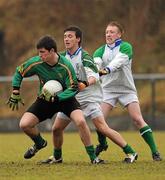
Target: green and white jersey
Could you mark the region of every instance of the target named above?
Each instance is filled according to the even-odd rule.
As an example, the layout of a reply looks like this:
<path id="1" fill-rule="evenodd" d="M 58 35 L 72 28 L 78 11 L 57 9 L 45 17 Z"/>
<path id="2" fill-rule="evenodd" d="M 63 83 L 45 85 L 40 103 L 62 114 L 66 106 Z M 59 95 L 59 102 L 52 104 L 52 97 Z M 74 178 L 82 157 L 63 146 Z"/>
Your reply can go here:
<path id="1" fill-rule="evenodd" d="M 89 86 L 85 88 L 85 89 L 77 94 L 76 97 L 80 104 L 81 105 L 83 105 L 89 102 L 99 102 L 99 104 L 102 100 L 102 89 L 99 80 L 99 76 L 97 68 L 94 62 L 92 57 L 85 51 L 80 47 L 76 51 L 73 55 L 71 55 L 66 51 L 62 52 L 61 55 L 65 56 L 71 63 L 76 73 L 77 79 L 84 81 L 88 79 L 88 78 L 92 76 L 96 78 L 97 79 L 97 83 Z"/>
<path id="2" fill-rule="evenodd" d="M 56 80 L 60 82 L 63 87 L 63 89 L 64 91 L 59 94 L 58 95 L 60 101 L 63 101 L 75 96 L 78 91 L 78 84 L 75 72 L 70 62 L 64 57 L 60 55 L 59 56 L 58 63 L 53 66 L 48 65 L 47 63 L 43 62 L 39 56 L 36 56 L 29 59 L 25 62 L 16 68 L 16 71 L 13 78 L 12 82 L 12 86 L 15 87 L 20 87 L 22 82 L 23 78 L 30 77 L 34 75 L 36 75 L 38 76 L 40 81 L 40 85 L 38 93 L 39 96 L 41 93 L 42 88 L 45 83 L 50 80 Z"/>
<path id="3" fill-rule="evenodd" d="M 97 65 L 98 69 L 102 69 L 106 67 L 110 68 L 110 74 L 104 75 L 101 77 L 102 83 L 103 91 L 105 90 L 112 93 L 133 93 L 137 94 L 132 74 L 131 66 L 132 62 L 132 57 L 133 53 L 132 50 L 132 46 L 127 42 L 121 41 L 121 39 L 119 39 L 111 46 L 107 45 L 107 44 L 102 46 L 95 51 L 93 57 L 94 57 L 94 61 Z"/>

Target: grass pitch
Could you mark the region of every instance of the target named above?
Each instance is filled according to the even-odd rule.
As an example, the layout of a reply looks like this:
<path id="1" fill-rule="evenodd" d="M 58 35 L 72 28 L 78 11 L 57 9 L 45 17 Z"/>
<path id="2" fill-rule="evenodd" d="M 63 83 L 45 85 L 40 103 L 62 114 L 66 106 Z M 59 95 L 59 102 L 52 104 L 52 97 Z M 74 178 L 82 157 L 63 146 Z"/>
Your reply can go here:
<path id="1" fill-rule="evenodd" d="M 64 137 L 63 154 L 64 163 L 60 164 L 46 165 L 39 165 L 38 161 L 42 160 L 48 157 L 52 154 L 52 146 L 51 133 L 44 133 L 43 135 L 48 141 L 48 146 L 44 149 L 38 152 L 35 157 L 29 160 L 26 160 L 22 157 L 26 149 L 33 144 L 30 139 L 22 133 L 14 134 L 16 133 L 8 134 L 0 134 L 0 180 L 67 180 L 94 180 L 92 179 L 107 180 L 111 179 L 114 180 L 142 180 L 146 179 L 155 180 L 165 180 L 165 161 L 157 162 L 152 162 L 151 154 L 149 149 L 140 136 L 138 132 L 120 132 L 123 136 L 132 147 L 138 152 L 139 156 L 138 160 L 132 164 L 127 164 L 121 163 L 125 156 L 121 149 L 116 145 L 109 141 L 109 147 L 107 151 L 101 154 L 100 158 L 107 160 L 107 163 L 103 165 L 91 165 L 83 145 L 79 138 L 78 133 L 65 133 Z M 155 132 L 154 135 L 161 154 L 165 157 L 165 141 L 164 143 L 165 136 L 165 132 Z M 92 138 L 95 145 L 97 144 L 97 138 L 95 133 L 93 133 Z"/>

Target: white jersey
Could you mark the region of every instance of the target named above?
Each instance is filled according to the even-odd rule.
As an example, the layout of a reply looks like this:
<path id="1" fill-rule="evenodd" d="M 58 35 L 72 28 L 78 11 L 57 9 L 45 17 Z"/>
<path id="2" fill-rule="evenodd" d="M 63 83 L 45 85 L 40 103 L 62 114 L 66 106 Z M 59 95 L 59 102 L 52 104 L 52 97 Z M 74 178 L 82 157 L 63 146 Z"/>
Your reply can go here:
<path id="1" fill-rule="evenodd" d="M 63 55 L 70 61 L 74 68 L 78 79 L 84 81 L 88 79 L 88 78 L 92 76 L 96 78 L 97 79 L 97 83 L 89 86 L 84 89 L 83 91 L 79 92 L 76 96 L 76 98 L 80 104 L 81 105 L 83 105 L 87 103 L 96 102 L 101 103 L 102 101 L 102 88 L 99 81 L 99 77 L 95 63 L 93 61 L 92 57 L 85 51 L 80 47 L 77 50 L 73 55 L 71 55 L 67 52 L 60 53 Z"/>
<path id="2" fill-rule="evenodd" d="M 107 92 L 120 94 L 126 93 L 130 93 L 137 94 L 136 88 L 134 82 L 132 74 L 131 66 L 132 62 L 132 47 L 129 43 L 121 41 L 121 39 L 119 39 L 111 46 L 107 45 L 107 44 L 102 46 L 95 51 L 94 54 L 94 60 L 97 65 L 98 68 L 101 69 L 108 67 L 110 70 L 110 74 L 104 75 L 101 77 L 103 90 Z"/>

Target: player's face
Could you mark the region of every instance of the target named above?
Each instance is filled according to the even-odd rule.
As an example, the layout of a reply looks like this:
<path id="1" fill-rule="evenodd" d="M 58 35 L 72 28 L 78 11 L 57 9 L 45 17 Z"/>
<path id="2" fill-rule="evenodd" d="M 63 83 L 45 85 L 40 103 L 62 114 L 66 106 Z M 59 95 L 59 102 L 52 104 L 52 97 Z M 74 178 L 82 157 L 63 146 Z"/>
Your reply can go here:
<path id="1" fill-rule="evenodd" d="M 116 40 L 120 38 L 121 38 L 121 33 L 118 28 L 119 27 L 109 25 L 109 27 L 108 25 L 105 32 L 106 42 L 108 44 L 113 44 L 115 41 Z"/>
<path id="2" fill-rule="evenodd" d="M 74 31 L 68 31 L 64 33 L 64 44 L 66 49 L 69 50 L 74 50 L 72 49 L 76 50 L 79 46 L 78 43 L 79 45 L 80 38 L 76 38 L 76 35 Z"/>
<path id="3" fill-rule="evenodd" d="M 51 51 L 48 51 L 48 50 L 44 48 L 42 48 L 38 49 L 38 51 L 39 55 L 42 60 L 42 61 L 47 62 L 50 60 L 51 60 L 52 56 L 52 55 Z"/>

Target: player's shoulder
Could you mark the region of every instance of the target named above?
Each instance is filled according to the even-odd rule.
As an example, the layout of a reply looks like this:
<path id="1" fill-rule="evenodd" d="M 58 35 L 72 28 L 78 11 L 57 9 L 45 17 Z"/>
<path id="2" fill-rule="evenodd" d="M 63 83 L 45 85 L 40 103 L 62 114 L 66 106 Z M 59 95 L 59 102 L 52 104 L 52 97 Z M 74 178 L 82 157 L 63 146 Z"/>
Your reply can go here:
<path id="1" fill-rule="evenodd" d="M 105 45 L 102 45 L 95 50 L 93 54 L 93 57 L 103 56 L 101 55 L 104 53 L 105 47 L 107 45 L 103 44 Z"/>
<path id="2" fill-rule="evenodd" d="M 39 64 L 44 63 L 40 60 L 42 59 L 38 56 L 34 56 L 28 59 L 20 65 L 18 66 L 17 67 L 18 71 L 21 73 L 25 71 L 27 68 L 29 70 L 34 68 L 35 67 Z"/>
<path id="3" fill-rule="evenodd" d="M 66 51 L 60 51 L 59 54 L 63 56 L 67 55 L 66 54 Z"/>
<path id="4" fill-rule="evenodd" d="M 61 54 L 59 54 L 59 63 L 64 64 L 70 65 L 71 64 L 65 56 Z"/>
<path id="5" fill-rule="evenodd" d="M 41 62 L 41 60 L 40 56 L 34 56 L 30 58 L 26 61 L 30 63 Z"/>
<path id="6" fill-rule="evenodd" d="M 68 71 L 68 70 L 73 71 L 74 71 L 73 67 L 70 61 L 64 56 L 59 54 L 59 57 L 58 66 L 63 68 L 64 69 Z"/>
<path id="7" fill-rule="evenodd" d="M 120 48 L 131 48 L 132 50 L 132 46 L 129 42 L 125 41 L 121 41 L 123 42 L 121 43 Z"/>
<path id="8" fill-rule="evenodd" d="M 129 59 L 131 59 L 133 55 L 133 50 L 132 46 L 129 42 L 123 41 L 122 42 L 120 46 L 120 50 L 119 51 L 124 54 L 128 55 Z"/>
<path id="9" fill-rule="evenodd" d="M 83 49 L 82 50 L 82 59 L 92 59 L 92 56 L 88 53 L 89 52 Z"/>
<path id="10" fill-rule="evenodd" d="M 22 66 L 27 67 L 33 65 L 33 66 L 38 64 L 42 63 L 41 58 L 38 56 L 34 56 L 29 58 L 27 60 L 21 64 L 21 66 L 24 65 Z"/>

